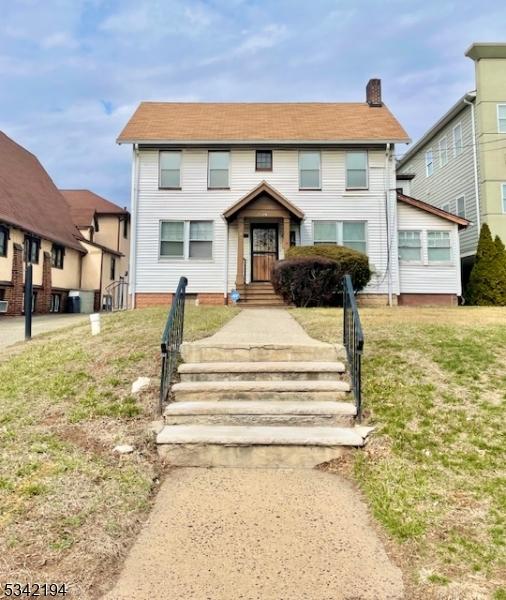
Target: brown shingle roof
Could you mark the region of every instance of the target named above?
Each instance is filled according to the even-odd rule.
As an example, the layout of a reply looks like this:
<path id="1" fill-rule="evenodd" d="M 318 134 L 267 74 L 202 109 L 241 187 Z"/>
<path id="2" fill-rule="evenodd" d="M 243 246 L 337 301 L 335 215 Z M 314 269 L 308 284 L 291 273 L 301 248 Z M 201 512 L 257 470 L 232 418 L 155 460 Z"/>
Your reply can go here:
<path id="1" fill-rule="evenodd" d="M 69 206 L 72 218 L 76 226 L 81 227 L 86 227 L 92 225 L 94 214 L 111 214 L 115 215 L 128 214 L 128 211 L 89 190 L 83 189 L 77 190 L 60 190 Z"/>
<path id="2" fill-rule="evenodd" d="M 78 241 L 81 237 L 72 220 L 66 202 L 47 173 L 34 155 L 16 143 L 2 132 L 0 132 L 0 220 L 47 239 L 84 252 Z"/>
<path id="3" fill-rule="evenodd" d="M 210 141 L 233 142 L 245 141 L 252 142 L 282 142 L 313 141 L 332 142 L 355 141 L 373 141 L 408 142 L 409 138 L 402 127 L 385 105 L 371 108 L 367 103 L 180 103 L 142 102 L 119 136 L 117 142 L 134 142 L 164 141 L 185 142 Z"/>

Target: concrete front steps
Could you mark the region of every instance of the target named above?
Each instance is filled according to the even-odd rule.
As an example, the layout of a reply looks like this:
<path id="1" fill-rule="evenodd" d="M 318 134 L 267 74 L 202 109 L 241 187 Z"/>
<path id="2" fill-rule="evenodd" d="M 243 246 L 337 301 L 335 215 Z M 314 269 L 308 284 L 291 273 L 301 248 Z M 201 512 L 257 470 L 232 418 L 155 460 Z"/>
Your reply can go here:
<path id="1" fill-rule="evenodd" d="M 286 307 L 286 305 L 281 297 L 276 294 L 271 283 L 269 282 L 254 282 L 237 287 L 240 295 L 239 306 L 244 307 L 252 307 L 256 308 L 261 307 Z"/>

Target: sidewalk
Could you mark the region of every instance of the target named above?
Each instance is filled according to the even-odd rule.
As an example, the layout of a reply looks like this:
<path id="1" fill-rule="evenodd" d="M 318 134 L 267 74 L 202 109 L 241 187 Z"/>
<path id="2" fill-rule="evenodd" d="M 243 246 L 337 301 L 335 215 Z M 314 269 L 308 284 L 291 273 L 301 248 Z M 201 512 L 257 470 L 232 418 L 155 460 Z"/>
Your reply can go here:
<path id="1" fill-rule="evenodd" d="M 116 586 L 103 600 L 302 600 L 395 600 L 404 597 L 401 571 L 390 562 L 378 537 L 370 525 L 365 507 L 357 493 L 347 481 L 338 476 L 314 470 L 272 469 L 199 469 L 185 468 L 172 470 L 159 491 L 154 509 L 128 556 Z"/>

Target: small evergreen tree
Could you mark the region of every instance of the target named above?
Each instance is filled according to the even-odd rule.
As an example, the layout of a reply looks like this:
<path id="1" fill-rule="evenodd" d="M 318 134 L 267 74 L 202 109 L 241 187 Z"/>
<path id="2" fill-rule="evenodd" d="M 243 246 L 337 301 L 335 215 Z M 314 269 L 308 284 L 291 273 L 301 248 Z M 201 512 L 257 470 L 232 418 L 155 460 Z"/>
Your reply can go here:
<path id="1" fill-rule="evenodd" d="M 502 305 L 506 304 L 506 280 L 504 274 L 504 266 L 506 262 L 505 250 L 501 240 L 494 242 L 488 225 L 484 223 L 481 229 L 475 262 L 471 273 L 466 295 L 466 300 L 468 304 L 487 306 L 494 305 Z"/>

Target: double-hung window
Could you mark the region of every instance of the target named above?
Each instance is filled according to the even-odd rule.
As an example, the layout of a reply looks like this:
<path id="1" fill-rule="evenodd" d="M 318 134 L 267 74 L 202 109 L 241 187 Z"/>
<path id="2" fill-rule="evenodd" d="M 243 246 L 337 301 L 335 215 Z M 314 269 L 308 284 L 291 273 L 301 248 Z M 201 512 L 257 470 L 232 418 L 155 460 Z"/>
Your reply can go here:
<path id="1" fill-rule="evenodd" d="M 227 151 L 209 151 L 208 156 L 208 188 L 215 189 L 225 189 L 229 188 L 229 167 L 230 153 Z"/>
<path id="2" fill-rule="evenodd" d="M 449 262 L 451 259 L 451 248 L 450 231 L 433 230 L 427 232 L 427 257 L 429 262 Z"/>
<path id="3" fill-rule="evenodd" d="M 57 244 L 53 244 L 52 248 L 51 257 L 51 267 L 59 269 L 63 269 L 64 265 L 64 261 L 65 249 L 63 246 Z"/>
<path id="4" fill-rule="evenodd" d="M 501 185 L 501 189 L 502 209 L 503 213 L 506 214 L 506 183 L 502 183 Z"/>
<path id="5" fill-rule="evenodd" d="M 456 201 L 456 214 L 460 217 L 466 218 L 466 207 L 465 196 L 463 195 L 459 197 L 458 197 Z"/>
<path id="6" fill-rule="evenodd" d="M 179 189 L 181 186 L 181 151 L 174 151 L 159 151 L 159 187 L 165 189 Z"/>
<path id="7" fill-rule="evenodd" d="M 38 264 L 39 260 L 39 255 L 41 239 L 37 238 L 29 235 L 26 235 L 24 241 L 25 261 L 34 264 Z"/>
<path id="8" fill-rule="evenodd" d="M 366 231 L 366 223 L 362 221 L 313 221 L 313 237 L 315 245 L 329 244 L 334 245 L 342 245 L 359 251 L 365 254 L 367 252 Z"/>
<path id="9" fill-rule="evenodd" d="M 506 133 L 506 104 L 498 104 L 497 107 L 498 130 L 499 133 Z"/>
<path id="10" fill-rule="evenodd" d="M 448 162 L 448 148 L 447 137 L 445 136 L 440 139 L 439 144 L 439 163 L 441 167 L 446 165 Z"/>
<path id="11" fill-rule="evenodd" d="M 160 258 L 171 258 L 205 260 L 212 260 L 213 230 L 213 221 L 161 221 L 160 226 Z"/>
<path id="12" fill-rule="evenodd" d="M 368 155 L 366 151 L 348 151 L 346 154 L 346 189 L 368 189 Z"/>
<path id="13" fill-rule="evenodd" d="M 213 223 L 209 221 L 191 221 L 189 224 L 189 259 L 212 259 Z"/>
<path id="14" fill-rule="evenodd" d="M 321 188 L 321 157 L 319 151 L 299 151 L 299 189 L 305 189 L 316 190 Z"/>
<path id="15" fill-rule="evenodd" d="M 256 171 L 272 171 L 272 150 L 256 150 Z"/>
<path id="16" fill-rule="evenodd" d="M 432 175 L 434 170 L 433 155 L 433 151 L 431 147 L 430 149 L 426 151 L 425 156 L 426 176 L 428 177 Z"/>
<path id="17" fill-rule="evenodd" d="M 6 226 L 0 225 L 0 257 L 6 257 L 7 255 L 8 248 L 9 232 L 8 228 Z"/>
<path id="18" fill-rule="evenodd" d="M 421 231 L 417 230 L 399 230 L 398 235 L 398 242 L 399 258 L 401 261 L 412 262 L 421 262 L 422 258 L 422 252 Z"/>
<path id="19" fill-rule="evenodd" d="M 459 122 L 453 129 L 453 153 L 454 157 L 459 156 L 463 151 L 463 137 L 462 126 Z"/>

